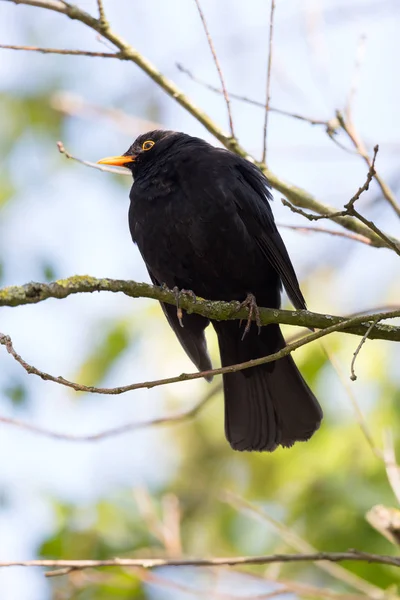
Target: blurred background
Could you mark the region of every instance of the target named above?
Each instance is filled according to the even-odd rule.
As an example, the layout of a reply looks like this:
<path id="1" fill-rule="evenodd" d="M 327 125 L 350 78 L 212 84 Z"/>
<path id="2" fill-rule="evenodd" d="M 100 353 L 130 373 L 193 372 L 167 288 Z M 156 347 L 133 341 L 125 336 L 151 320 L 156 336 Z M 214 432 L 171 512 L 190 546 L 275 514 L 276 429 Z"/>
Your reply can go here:
<path id="1" fill-rule="evenodd" d="M 52 439 L 0 422 L 0 561 L 34 558 L 80 558 L 249 555 L 288 551 L 357 549 L 391 554 L 393 546 L 366 522 L 365 513 L 376 504 L 397 505 L 382 463 L 364 437 L 352 405 L 356 401 L 377 446 L 381 446 L 384 430 L 391 430 L 396 448 L 400 447 L 400 352 L 395 343 L 367 340 L 356 363 L 357 382 L 350 382 L 350 361 L 360 339 L 338 333 L 296 352 L 295 359 L 325 410 L 323 428 L 306 444 L 268 454 L 242 454 L 231 451 L 223 434 L 223 405 L 218 383 L 194 381 L 111 397 L 79 393 L 26 374 L 2 347 L 0 354 L 0 415 L 60 433 L 83 437 L 122 425 L 180 414 L 209 398 L 194 419 L 133 431 L 95 442 Z M 100 172 L 67 159 L 56 150 L 59 139 L 73 155 L 90 161 L 124 152 L 137 135 L 157 125 L 198 135 L 216 144 L 208 132 L 132 64 L 108 59 L 48 55 L 0 50 L 0 286 L 67 277 L 76 274 L 148 281 L 144 265 L 130 238 L 127 221 L 129 178 Z M 400 4 L 395 0 L 277 0 L 271 96 L 272 107 L 326 121 L 345 108 L 351 95 L 353 120 L 369 151 L 379 142 L 378 169 L 395 193 L 399 191 L 400 126 L 399 122 L 400 88 L 398 75 Z M 36 305 L 1 309 L 0 331 L 11 336 L 17 352 L 37 368 L 87 384 L 113 386 L 194 371 L 155 302 L 102 293 L 47 301 Z M 380 597 L 386 588 L 395 598 L 398 573 L 390 567 L 357 563 L 329 568 L 311 563 L 236 570 L 214 569 L 105 570 L 76 572 L 67 577 L 46 579 L 40 569 L 11 568 L 0 572 L 1 600 L 102 600 L 109 599 L 263 598 L 277 590 L 282 598 L 331 598 Z M 280 228 L 311 310 L 331 314 L 346 314 L 400 302 L 400 260 L 393 252 L 321 233 Z M 112 27 L 155 63 L 224 128 L 228 129 L 224 100 L 177 68 L 178 62 L 204 82 L 220 86 L 195 3 L 181 0 L 104 1 Z M 329 139 L 324 127 L 271 112 L 268 131 L 268 165 L 274 172 L 340 209 L 365 180 L 367 167 L 342 133 L 335 138 L 345 149 Z M 264 102 L 270 3 L 259 0 L 201 1 L 230 92 Z M 89 29 L 58 14 L 35 8 L 0 2 L 0 43 L 110 51 Z M 237 138 L 251 154 L 261 157 L 264 110 L 233 99 L 233 114 Z M 400 222 L 374 182 L 357 206 L 386 232 L 400 236 Z M 274 212 L 279 225 L 311 225 L 281 205 L 281 194 L 275 193 Z M 96 1 L 79 0 L 80 7 L 96 15 Z M 216 341 L 211 330 L 208 335 L 215 366 L 218 362 Z M 335 230 L 333 223 L 318 223 Z"/>

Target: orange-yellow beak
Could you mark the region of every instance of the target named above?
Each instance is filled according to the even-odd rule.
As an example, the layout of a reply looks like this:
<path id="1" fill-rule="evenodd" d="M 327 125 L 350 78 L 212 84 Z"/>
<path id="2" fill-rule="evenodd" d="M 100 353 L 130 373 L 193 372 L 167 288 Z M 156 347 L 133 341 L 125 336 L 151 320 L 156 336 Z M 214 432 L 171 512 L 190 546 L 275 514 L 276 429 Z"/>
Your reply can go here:
<path id="1" fill-rule="evenodd" d="M 130 156 L 120 156 L 108 157 L 97 161 L 97 164 L 103 164 L 115 166 L 123 166 L 128 163 L 135 162 L 136 156 L 132 155 Z"/>

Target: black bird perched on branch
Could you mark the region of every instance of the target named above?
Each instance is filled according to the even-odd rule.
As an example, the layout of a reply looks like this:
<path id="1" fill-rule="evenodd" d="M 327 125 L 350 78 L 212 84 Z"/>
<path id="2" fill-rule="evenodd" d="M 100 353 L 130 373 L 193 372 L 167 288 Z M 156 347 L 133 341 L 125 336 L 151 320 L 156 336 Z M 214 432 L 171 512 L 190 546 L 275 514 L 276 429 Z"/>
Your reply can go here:
<path id="1" fill-rule="evenodd" d="M 137 244 L 148 269 L 153 284 L 188 290 L 209 300 L 242 301 L 253 296 L 262 307 L 279 308 L 282 283 L 296 309 L 305 309 L 305 302 L 287 251 L 276 227 L 269 202 L 272 198 L 267 179 L 255 165 L 227 150 L 215 148 L 203 140 L 179 132 L 155 130 L 139 136 L 123 156 L 102 159 L 99 163 L 124 166 L 131 170 L 135 180 L 130 193 L 129 225 L 133 241 Z M 235 450 L 273 451 L 278 445 L 289 447 L 296 441 L 308 440 L 319 426 L 322 416 L 321 408 L 299 372 L 292 358 L 288 355 L 278 361 L 224 375 L 226 437 Z M 254 323 L 244 336 L 238 321 L 212 322 L 218 337 L 222 365 L 227 366 L 268 355 L 283 348 L 285 343 L 278 324 L 271 324 L 260 329 Z M 182 323 L 174 306 L 162 304 L 163 311 L 185 351 L 200 371 L 212 369 L 204 332 L 210 321 L 201 315 L 183 313 Z"/>

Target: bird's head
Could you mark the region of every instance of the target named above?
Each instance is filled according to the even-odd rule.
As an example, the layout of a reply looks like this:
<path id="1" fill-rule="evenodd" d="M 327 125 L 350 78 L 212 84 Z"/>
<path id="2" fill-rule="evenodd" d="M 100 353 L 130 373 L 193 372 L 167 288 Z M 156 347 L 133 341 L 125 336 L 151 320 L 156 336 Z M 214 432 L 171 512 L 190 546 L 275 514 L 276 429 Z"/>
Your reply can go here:
<path id="1" fill-rule="evenodd" d="M 103 164 L 116 166 L 120 166 L 130 169 L 134 175 L 145 165 L 153 163 L 163 156 L 167 149 L 169 148 L 182 138 L 189 137 L 184 134 L 173 131 L 163 130 L 155 130 L 139 135 L 127 151 L 123 155 L 104 158 L 98 161 L 98 164 Z"/>

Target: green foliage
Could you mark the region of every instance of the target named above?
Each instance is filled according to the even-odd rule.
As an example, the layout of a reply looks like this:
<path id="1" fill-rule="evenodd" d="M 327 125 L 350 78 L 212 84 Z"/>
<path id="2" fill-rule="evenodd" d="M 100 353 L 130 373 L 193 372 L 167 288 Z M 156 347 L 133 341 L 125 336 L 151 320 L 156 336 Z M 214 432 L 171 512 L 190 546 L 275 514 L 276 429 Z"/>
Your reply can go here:
<path id="1" fill-rule="evenodd" d="M 102 381 L 107 375 L 128 346 L 130 339 L 130 335 L 128 329 L 128 324 L 124 321 L 115 321 L 117 322 L 107 323 L 102 322 L 97 325 L 96 330 L 93 336 L 93 341 L 88 354 L 74 378 L 84 384 L 91 385 Z M 139 341 L 136 338 L 135 342 Z"/>
<path id="2" fill-rule="evenodd" d="M 43 274 L 43 279 L 48 282 L 49 282 L 53 281 L 57 279 L 57 271 L 56 266 L 51 262 L 46 260 L 42 263 L 41 267 Z"/>
<path id="3" fill-rule="evenodd" d="M 8 385 L 4 387 L 3 392 L 4 396 L 6 397 L 16 406 L 24 405 L 27 401 L 28 397 L 28 391 L 24 383 L 18 381 L 14 383 Z"/>
<path id="4" fill-rule="evenodd" d="M 0 114 L 7 114 L 7 120 L 3 121 L 2 136 L 0 148 L 8 153 L 10 149 L 6 147 L 7 141 L 17 141 L 29 131 L 34 131 L 36 136 L 40 138 L 47 137 L 54 139 L 59 139 L 63 120 L 62 114 L 52 108 L 49 102 L 49 98 L 53 90 L 51 86 L 43 90 L 27 91 L 22 95 L 7 93 L 0 93 Z"/>

